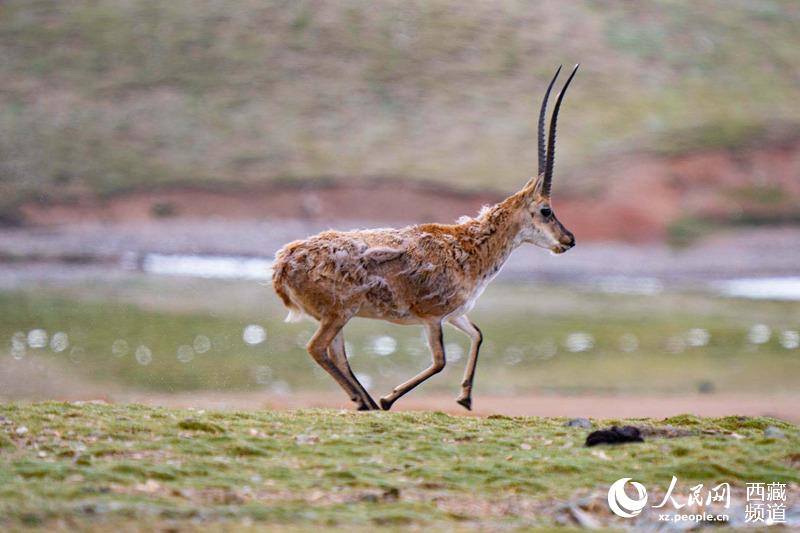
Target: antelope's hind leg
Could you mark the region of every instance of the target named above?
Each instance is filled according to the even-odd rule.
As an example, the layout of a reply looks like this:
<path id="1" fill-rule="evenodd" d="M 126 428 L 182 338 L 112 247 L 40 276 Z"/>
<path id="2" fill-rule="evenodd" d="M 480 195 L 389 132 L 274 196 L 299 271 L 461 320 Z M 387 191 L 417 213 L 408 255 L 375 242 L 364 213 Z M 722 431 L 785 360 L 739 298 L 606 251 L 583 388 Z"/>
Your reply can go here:
<path id="1" fill-rule="evenodd" d="M 469 356 L 461 385 L 462 389 L 460 394 L 456 401 L 468 410 L 471 410 L 471 394 L 478 356 L 483 337 L 479 328 L 464 315 L 450 319 L 449 323 L 470 337 L 471 343 Z"/>
<path id="2" fill-rule="evenodd" d="M 381 398 L 380 403 L 382 409 L 389 410 L 394 402 L 399 398 L 432 376 L 440 372 L 444 369 L 446 362 L 442 334 L 442 323 L 438 322 L 426 324 L 426 331 L 430 348 L 432 353 L 432 362 L 431 366 L 402 384 L 395 387 L 391 393 Z"/>
<path id="3" fill-rule="evenodd" d="M 358 408 L 360 410 L 379 410 L 378 406 L 366 390 L 353 373 L 348 361 L 344 342 L 343 331 L 340 330 L 328 348 L 328 356 L 343 375 L 348 378 L 350 381 L 358 390 L 361 401 Z"/>
<path id="4" fill-rule="evenodd" d="M 359 391 L 354 384 L 350 382 L 348 377 L 344 375 L 328 356 L 328 349 L 334 339 L 341 330 L 347 320 L 329 320 L 323 319 L 318 329 L 307 345 L 307 350 L 312 357 L 324 370 L 330 374 L 348 395 L 352 401 L 358 405 L 359 410 L 365 407 L 364 400 L 361 396 Z M 368 404 L 365 408 L 369 408 Z"/>

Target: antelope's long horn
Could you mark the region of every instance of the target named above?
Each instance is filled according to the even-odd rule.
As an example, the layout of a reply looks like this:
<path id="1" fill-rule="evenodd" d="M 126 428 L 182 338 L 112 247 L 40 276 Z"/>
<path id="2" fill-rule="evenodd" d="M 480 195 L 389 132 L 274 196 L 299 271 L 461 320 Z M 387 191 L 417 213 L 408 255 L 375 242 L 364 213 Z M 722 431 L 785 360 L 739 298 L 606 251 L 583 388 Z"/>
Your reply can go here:
<path id="1" fill-rule="evenodd" d="M 554 156 L 556 133 L 557 118 L 562 100 L 571 82 L 579 67 L 577 63 L 557 98 L 554 108 L 549 127 L 546 164 L 545 166 L 544 179 L 542 187 L 542 196 L 549 197 L 550 193 L 554 163 Z"/>
<path id="2" fill-rule="evenodd" d="M 546 109 L 551 90 L 560 72 L 563 65 L 560 65 L 548 86 L 543 99 L 540 110 L 538 124 L 538 175 L 540 175 L 544 172 L 546 161 L 544 132 Z"/>

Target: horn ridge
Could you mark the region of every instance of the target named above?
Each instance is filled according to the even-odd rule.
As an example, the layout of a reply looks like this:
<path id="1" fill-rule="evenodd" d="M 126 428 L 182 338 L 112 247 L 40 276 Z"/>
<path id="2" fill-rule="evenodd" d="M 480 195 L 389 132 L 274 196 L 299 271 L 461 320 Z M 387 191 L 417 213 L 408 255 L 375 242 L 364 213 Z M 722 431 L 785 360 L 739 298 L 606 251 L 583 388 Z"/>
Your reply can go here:
<path id="1" fill-rule="evenodd" d="M 551 187 L 552 178 L 554 163 L 554 156 L 556 133 L 557 120 L 558 114 L 562 100 L 571 82 L 579 67 L 577 63 L 574 68 L 559 94 L 556 100 L 549 126 L 549 131 L 547 149 L 547 154 L 542 191 L 543 196 L 549 196 Z"/>
<path id="2" fill-rule="evenodd" d="M 545 145 L 544 132 L 546 113 L 546 108 L 551 90 L 561 70 L 563 65 L 560 65 L 556 71 L 547 88 L 541 105 L 538 122 L 538 175 L 540 175 L 544 172 L 546 164 Z"/>

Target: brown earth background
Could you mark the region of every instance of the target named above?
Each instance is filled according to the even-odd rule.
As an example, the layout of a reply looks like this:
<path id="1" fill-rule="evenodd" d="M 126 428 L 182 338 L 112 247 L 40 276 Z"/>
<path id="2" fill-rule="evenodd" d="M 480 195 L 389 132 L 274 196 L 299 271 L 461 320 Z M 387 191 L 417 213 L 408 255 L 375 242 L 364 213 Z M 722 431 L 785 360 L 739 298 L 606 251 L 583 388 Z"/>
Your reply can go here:
<path id="1" fill-rule="evenodd" d="M 87 222 L 126 222 L 169 217 L 321 221 L 333 225 L 345 219 L 376 223 L 448 222 L 516 190 L 535 170 L 535 121 L 543 89 L 558 64 L 582 64 L 562 110 L 557 149 L 555 200 L 559 215 L 583 241 L 612 239 L 638 242 L 667 239 L 682 245 L 722 226 L 796 224 L 800 218 L 800 83 L 795 66 L 800 62 L 800 6 L 794 1 L 662 3 L 632 4 L 618 0 L 568 3 L 553 1 L 468 5 L 450 0 L 418 4 L 386 0 L 377 5 L 360 1 L 214 4 L 181 0 L 164 5 L 108 0 L 53 3 L 42 0 L 10 0 L 0 5 L 0 198 L 0 222 L 9 225 L 59 225 Z"/>

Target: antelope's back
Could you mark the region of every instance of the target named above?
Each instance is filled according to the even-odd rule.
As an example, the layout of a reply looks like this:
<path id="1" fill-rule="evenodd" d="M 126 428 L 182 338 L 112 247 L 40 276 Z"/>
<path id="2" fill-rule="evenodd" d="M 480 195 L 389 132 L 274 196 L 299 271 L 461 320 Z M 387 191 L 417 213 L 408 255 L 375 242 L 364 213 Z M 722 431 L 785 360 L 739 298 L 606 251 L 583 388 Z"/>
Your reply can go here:
<path id="1" fill-rule="evenodd" d="M 344 232 L 330 231 L 286 245 L 276 256 L 273 281 L 276 292 L 285 294 L 284 302 L 292 309 L 292 305 L 316 318 L 333 314 L 355 312 L 358 316 L 410 323 L 427 316 L 445 316 L 463 304 L 469 293 L 460 273 L 459 256 L 461 251 L 450 227 L 437 225 L 424 225 L 397 229 L 384 229 Z"/>
<path id="2" fill-rule="evenodd" d="M 391 269 L 390 262 L 401 263 L 407 248 L 406 239 L 399 230 L 386 230 L 345 231 L 326 231 L 310 238 L 289 243 L 277 252 L 273 268 L 273 286 L 285 302 L 294 303 L 302 307 L 309 305 L 316 307 L 334 306 L 338 302 L 343 304 L 353 301 L 375 287 L 386 283 L 386 277 Z"/>

